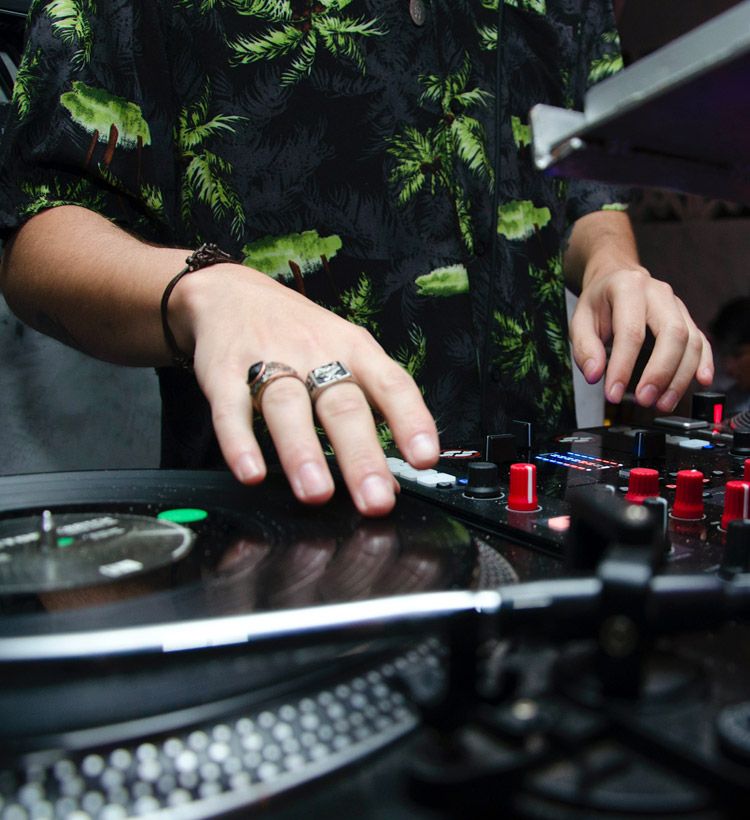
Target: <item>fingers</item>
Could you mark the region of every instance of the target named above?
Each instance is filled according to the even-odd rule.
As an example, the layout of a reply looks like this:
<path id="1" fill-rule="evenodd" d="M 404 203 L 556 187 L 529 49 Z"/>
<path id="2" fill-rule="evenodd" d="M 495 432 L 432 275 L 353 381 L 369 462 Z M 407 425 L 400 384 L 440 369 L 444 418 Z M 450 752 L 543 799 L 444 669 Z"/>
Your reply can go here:
<path id="1" fill-rule="evenodd" d="M 369 515 L 383 515 L 393 507 L 398 484 L 390 473 L 374 427 L 371 406 L 378 408 L 386 418 L 399 448 L 412 465 L 421 468 L 431 466 L 439 456 L 439 443 L 435 425 L 416 385 L 409 375 L 376 345 L 364 345 L 368 348 L 366 354 L 355 356 L 356 365 L 350 365 L 357 383 L 341 382 L 325 389 L 316 400 L 315 411 L 333 445 L 339 467 L 357 508 Z"/>
<path id="2" fill-rule="evenodd" d="M 655 339 L 654 348 L 635 389 L 636 401 L 644 407 L 656 406 L 661 412 L 672 412 L 694 377 L 703 385 L 709 385 L 713 378 L 713 361 L 710 346 L 704 335 L 696 326 L 682 302 L 676 297 L 668 284 L 651 278 L 644 270 L 626 270 L 609 277 L 604 284 L 599 283 L 582 296 L 571 324 L 571 337 L 576 361 L 587 377 L 600 375 L 601 355 L 611 327 L 612 346 L 605 384 L 605 395 L 610 402 L 619 402 L 631 377 L 644 341 L 647 327 L 652 331 Z"/>
<path id="3" fill-rule="evenodd" d="M 610 402 L 615 403 L 621 401 L 632 374 L 646 335 L 647 294 L 646 289 L 650 280 L 648 274 L 637 271 L 627 278 L 623 277 L 614 285 L 611 297 L 612 311 L 612 335 L 613 339 L 605 386 L 605 395 Z"/>
<path id="4" fill-rule="evenodd" d="M 664 412 L 671 412 L 677 404 L 680 398 L 687 390 L 693 378 L 697 379 L 703 386 L 710 386 L 714 376 L 713 358 L 710 344 L 703 333 L 695 326 L 681 302 L 680 304 L 688 330 L 688 339 L 686 343 L 682 359 L 664 394 L 659 398 L 656 405 L 658 409 Z"/>
<path id="5" fill-rule="evenodd" d="M 705 387 L 709 386 L 713 383 L 715 372 L 712 348 L 710 343 L 704 334 L 699 330 L 701 342 L 701 349 L 698 366 L 695 377 L 699 383 Z M 688 320 L 691 318 L 684 304 L 679 300 L 682 311 Z"/>
<path id="6" fill-rule="evenodd" d="M 206 379 L 201 381 L 201 387 L 211 406 L 213 426 L 224 457 L 228 466 L 238 480 L 245 484 L 257 484 L 266 477 L 266 466 L 259 446 L 252 430 L 252 410 L 251 401 L 244 374 L 237 370 L 226 369 L 226 378 L 218 379 Z M 208 373 L 221 372 L 217 369 L 208 368 Z"/>
<path id="7" fill-rule="evenodd" d="M 375 344 L 360 343 L 349 347 L 354 381 L 342 381 L 329 385 L 317 395 L 314 408 L 301 382 L 291 378 L 279 379 L 267 387 L 262 398 L 262 410 L 284 470 L 297 497 L 308 503 L 319 503 L 328 499 L 335 488 L 313 427 L 313 411 L 332 444 L 339 468 L 356 508 L 366 516 L 381 516 L 386 514 L 394 507 L 398 485 L 388 468 L 383 450 L 376 433 L 371 404 L 379 408 L 390 422 L 397 443 L 406 457 L 417 467 L 426 467 L 438 460 L 439 444 L 434 423 L 413 380 Z"/>
<path id="8" fill-rule="evenodd" d="M 383 353 L 380 357 L 365 357 L 360 364 L 358 371 L 360 383 L 365 391 L 371 405 L 379 410 L 388 421 L 396 443 L 400 451 L 413 467 L 423 469 L 432 466 L 439 458 L 439 440 L 434 420 L 426 406 L 419 390 L 409 374 Z"/>
<path id="9" fill-rule="evenodd" d="M 304 503 L 322 504 L 332 496 L 335 486 L 315 429 L 315 415 L 330 439 L 345 483 L 358 510 L 365 516 L 383 516 L 393 508 L 399 488 L 387 465 L 376 431 L 372 411 L 364 391 L 354 382 L 336 383 L 323 390 L 317 400 L 314 410 L 306 388 L 300 378 L 282 377 L 269 382 L 261 393 L 261 408 L 283 470 L 296 497 Z M 201 384 L 211 405 L 214 428 L 225 459 L 236 477 L 245 483 L 258 483 L 265 475 L 265 467 L 259 447 L 252 432 L 252 405 L 247 384 L 236 372 L 234 378 Z M 422 401 L 418 388 L 402 370 L 377 348 L 377 354 L 369 356 L 386 370 L 392 366 L 404 378 L 387 380 L 402 382 L 390 400 L 413 418 L 410 423 L 395 424 L 401 437 L 416 455 L 419 466 L 427 466 L 437 458 L 438 444 L 434 424 Z M 384 386 L 375 384 L 368 393 L 378 396 Z M 417 408 L 412 415 L 409 409 L 415 403 Z M 384 396 L 381 404 L 389 404 Z"/>
<path id="10" fill-rule="evenodd" d="M 371 410 L 361 389 L 352 382 L 343 382 L 329 387 L 322 392 L 316 402 L 315 411 L 332 444 L 339 468 L 355 504 L 359 511 L 372 516 L 384 515 L 391 510 L 395 502 L 394 480 L 387 466 L 383 452 L 376 435 Z"/>
<path id="11" fill-rule="evenodd" d="M 297 498 L 306 503 L 319 504 L 328 500 L 334 492 L 334 483 L 314 427 L 312 408 L 306 389 L 302 381 L 292 378 L 282 378 L 271 383 L 264 392 L 262 398 L 262 410 L 268 428 L 275 445 L 282 467 Z"/>
<path id="12" fill-rule="evenodd" d="M 708 355 L 703 350 L 708 346 L 705 338 L 691 319 L 680 300 L 676 298 L 666 283 L 654 282 L 651 288 L 653 294 L 648 306 L 646 319 L 655 336 L 654 348 L 636 388 L 636 398 L 643 407 L 655 405 L 661 412 L 672 412 Z"/>
<path id="13" fill-rule="evenodd" d="M 570 336 L 573 358 L 589 384 L 594 384 L 600 380 L 605 371 L 606 363 L 606 351 L 601 338 L 607 339 L 610 334 L 609 328 L 601 328 L 596 315 L 587 301 L 579 300 L 570 323 Z"/>

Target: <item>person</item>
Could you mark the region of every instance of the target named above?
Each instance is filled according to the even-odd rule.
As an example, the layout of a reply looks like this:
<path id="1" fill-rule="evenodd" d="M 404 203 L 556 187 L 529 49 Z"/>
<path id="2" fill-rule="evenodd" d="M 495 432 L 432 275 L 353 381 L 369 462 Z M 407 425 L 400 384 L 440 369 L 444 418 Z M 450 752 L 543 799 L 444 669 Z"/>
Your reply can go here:
<path id="1" fill-rule="evenodd" d="M 158 367 L 163 404 L 162 465 L 189 468 L 226 466 L 245 484 L 263 481 L 269 456 L 259 443 L 266 429 L 295 495 L 305 503 L 324 503 L 335 487 L 317 431 L 325 431 L 354 504 L 363 515 L 383 515 L 393 508 L 398 487 L 385 462 L 383 446 L 393 444 L 418 469 L 435 464 L 441 446 L 465 446 L 521 417 L 548 432 L 575 424 L 563 294 L 566 279 L 581 295 L 570 329 L 574 359 L 590 382 L 604 377 L 607 399 L 620 401 L 647 327 L 657 339 L 636 391 L 638 402 L 670 412 L 694 376 L 708 386 L 713 372 L 710 347 L 679 299 L 640 265 L 621 195 L 601 184 L 548 178 L 532 168 L 528 111 L 537 102 L 580 108 L 586 89 L 619 67 L 618 43 L 610 2 L 595 0 L 153 0 L 147 3 L 100 0 L 79 4 L 35 2 L 30 13 L 26 46 L 0 156 L 0 230 L 6 243 L 0 284 L 11 308 L 34 328 L 111 362 Z M 232 256 L 195 260 L 194 251 L 208 241 Z M 306 374 L 320 377 L 307 393 Z M 608 367 L 604 347 L 613 338 Z"/>
<path id="2" fill-rule="evenodd" d="M 750 411 L 750 297 L 738 297 L 723 304 L 708 326 L 709 336 L 716 352 L 719 366 L 713 388 L 726 393 L 725 411 L 727 416 L 732 416 Z"/>

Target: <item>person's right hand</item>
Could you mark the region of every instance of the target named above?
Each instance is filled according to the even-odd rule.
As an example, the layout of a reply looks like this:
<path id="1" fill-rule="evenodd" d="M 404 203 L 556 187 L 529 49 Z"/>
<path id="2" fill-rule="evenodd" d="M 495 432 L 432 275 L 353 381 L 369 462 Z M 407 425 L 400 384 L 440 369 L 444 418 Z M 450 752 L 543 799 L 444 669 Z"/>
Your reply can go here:
<path id="1" fill-rule="evenodd" d="M 413 379 L 386 353 L 367 331 L 345 320 L 258 271 L 236 264 L 218 264 L 183 277 L 169 299 L 169 323 L 183 352 L 193 351 L 196 377 L 211 406 L 214 428 L 225 460 L 237 479 L 251 485 L 263 480 L 267 468 L 253 432 L 253 410 L 247 382 L 249 367 L 256 362 L 281 362 L 295 369 L 304 381 L 310 370 L 338 360 L 350 370 L 355 380 L 329 385 L 318 397 L 314 409 L 304 383 L 296 378 L 279 378 L 268 384 L 262 395 L 262 411 L 284 471 L 298 500 L 317 505 L 331 498 L 335 486 L 313 424 L 316 415 L 333 446 L 338 465 L 356 507 L 364 516 L 386 515 L 394 505 L 398 485 L 388 469 L 377 435 L 372 410 L 378 410 L 389 424 L 400 452 L 415 468 L 428 468 L 438 459 L 439 447 L 436 426 Z"/>

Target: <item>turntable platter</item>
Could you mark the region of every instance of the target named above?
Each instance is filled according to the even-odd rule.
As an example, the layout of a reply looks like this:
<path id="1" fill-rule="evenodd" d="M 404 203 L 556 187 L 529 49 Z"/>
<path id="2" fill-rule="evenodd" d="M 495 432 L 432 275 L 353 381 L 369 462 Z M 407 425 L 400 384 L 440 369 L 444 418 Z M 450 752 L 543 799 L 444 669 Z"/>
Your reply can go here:
<path id="1" fill-rule="evenodd" d="M 0 611 L 7 615 L 22 614 L 25 627 L 3 620 L 0 636 L 16 629 L 35 633 L 66 628 L 77 630 L 243 614 L 425 591 L 471 588 L 479 574 L 477 549 L 466 529 L 445 514 L 409 498 L 400 499 L 396 512 L 384 519 L 362 519 L 343 492 L 324 508 L 312 509 L 296 502 L 280 475 L 273 475 L 260 487 L 242 487 L 228 474 L 215 472 L 117 471 L 0 478 Z"/>

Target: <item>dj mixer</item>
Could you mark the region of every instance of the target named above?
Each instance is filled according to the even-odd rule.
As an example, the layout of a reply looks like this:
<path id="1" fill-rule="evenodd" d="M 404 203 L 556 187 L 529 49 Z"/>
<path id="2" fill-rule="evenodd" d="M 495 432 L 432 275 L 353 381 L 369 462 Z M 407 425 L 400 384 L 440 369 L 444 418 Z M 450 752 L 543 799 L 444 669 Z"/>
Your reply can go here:
<path id="1" fill-rule="evenodd" d="M 476 450 L 445 450 L 436 469 L 417 471 L 397 456 L 389 457 L 389 465 L 405 491 L 437 505 L 473 527 L 566 559 L 567 565 L 594 566 L 585 555 L 586 547 L 570 538 L 570 514 L 577 498 L 608 494 L 648 507 L 659 523 L 665 541 L 665 557 L 669 571 L 718 571 L 725 558 L 727 526 L 731 520 L 748 518 L 748 491 L 744 482 L 750 481 L 750 420 L 738 417 L 733 426 L 721 422 L 723 398 L 720 394 L 702 393 L 693 396 L 693 417 L 658 416 L 648 428 L 622 424 L 567 432 L 536 443 L 531 423 L 513 421 L 511 432 L 488 436 L 482 453 Z"/>

